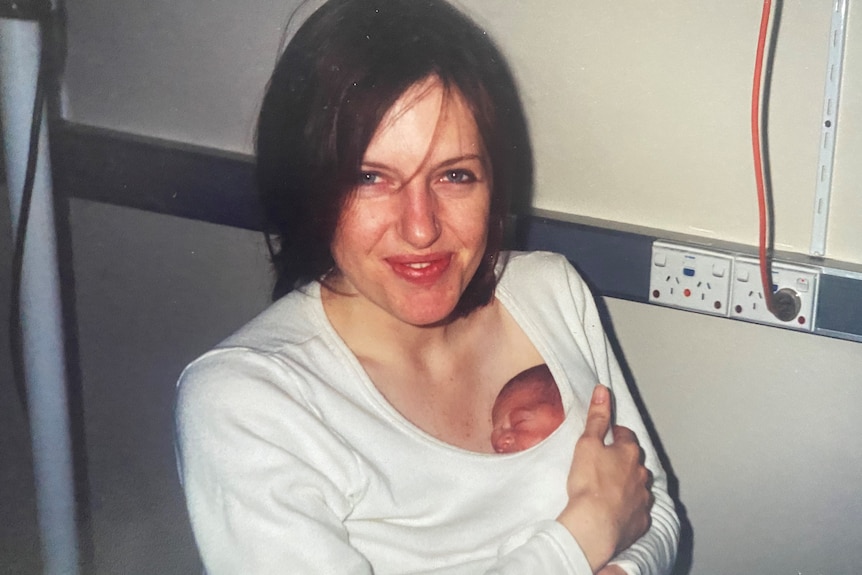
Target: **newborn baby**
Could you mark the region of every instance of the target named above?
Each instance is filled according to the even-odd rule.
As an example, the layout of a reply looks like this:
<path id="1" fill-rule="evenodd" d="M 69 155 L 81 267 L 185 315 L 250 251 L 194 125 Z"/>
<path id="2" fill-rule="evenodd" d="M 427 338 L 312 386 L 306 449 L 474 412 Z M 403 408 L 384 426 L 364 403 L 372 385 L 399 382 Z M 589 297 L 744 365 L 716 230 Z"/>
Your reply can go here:
<path id="1" fill-rule="evenodd" d="M 562 422 L 565 416 L 558 387 L 546 364 L 541 364 L 527 369 L 512 378 L 501 390 L 495 402 L 492 412 L 493 431 L 491 437 L 492 446 L 497 453 L 511 453 L 527 449 L 540 442 L 554 431 Z"/>

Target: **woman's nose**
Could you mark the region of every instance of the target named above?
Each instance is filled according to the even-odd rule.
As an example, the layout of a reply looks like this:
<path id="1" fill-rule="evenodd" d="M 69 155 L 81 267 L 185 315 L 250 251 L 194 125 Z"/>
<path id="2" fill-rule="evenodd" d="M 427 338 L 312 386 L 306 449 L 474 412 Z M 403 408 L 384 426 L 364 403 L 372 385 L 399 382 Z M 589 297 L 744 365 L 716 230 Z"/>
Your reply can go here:
<path id="1" fill-rule="evenodd" d="M 426 248 L 430 246 L 439 238 L 441 231 L 440 222 L 438 218 L 438 210 L 437 199 L 428 185 L 420 182 L 412 182 L 407 184 L 402 194 L 403 201 L 400 225 L 401 236 L 412 246 L 416 248 Z"/>

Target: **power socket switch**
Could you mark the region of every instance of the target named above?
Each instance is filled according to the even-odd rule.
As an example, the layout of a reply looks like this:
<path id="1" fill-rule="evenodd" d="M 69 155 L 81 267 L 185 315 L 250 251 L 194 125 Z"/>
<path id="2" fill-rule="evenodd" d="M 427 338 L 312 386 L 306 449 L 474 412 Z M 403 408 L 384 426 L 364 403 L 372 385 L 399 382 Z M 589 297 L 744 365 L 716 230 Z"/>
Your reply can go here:
<path id="1" fill-rule="evenodd" d="M 731 291 L 730 317 L 738 319 L 804 331 L 812 331 L 815 323 L 817 292 L 819 286 L 820 272 L 818 268 L 776 261 L 772 261 L 772 295 L 780 294 L 787 307 L 782 310 L 788 313 L 785 319 L 779 319 L 768 310 L 765 302 L 758 259 L 746 256 L 736 256 L 734 263 L 734 275 Z"/>
<path id="2" fill-rule="evenodd" d="M 660 240 L 653 242 L 650 275 L 649 302 L 657 304 L 721 316 L 728 316 L 730 284 L 732 279 L 733 257 L 727 253 L 677 244 Z"/>

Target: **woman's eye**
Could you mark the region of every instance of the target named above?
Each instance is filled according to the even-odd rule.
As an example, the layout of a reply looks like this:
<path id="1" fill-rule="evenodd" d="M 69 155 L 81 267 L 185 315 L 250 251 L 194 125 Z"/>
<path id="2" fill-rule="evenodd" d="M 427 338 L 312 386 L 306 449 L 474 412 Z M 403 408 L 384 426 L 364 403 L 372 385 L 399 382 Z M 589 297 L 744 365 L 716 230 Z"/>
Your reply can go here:
<path id="1" fill-rule="evenodd" d="M 442 179 L 443 180 L 448 183 L 457 183 L 461 184 L 466 183 L 471 183 L 476 181 L 476 177 L 471 171 L 462 169 L 455 169 L 446 171 Z"/>
<path id="2" fill-rule="evenodd" d="M 372 185 L 380 183 L 382 179 L 379 173 L 373 172 L 361 172 L 359 179 L 359 185 Z"/>

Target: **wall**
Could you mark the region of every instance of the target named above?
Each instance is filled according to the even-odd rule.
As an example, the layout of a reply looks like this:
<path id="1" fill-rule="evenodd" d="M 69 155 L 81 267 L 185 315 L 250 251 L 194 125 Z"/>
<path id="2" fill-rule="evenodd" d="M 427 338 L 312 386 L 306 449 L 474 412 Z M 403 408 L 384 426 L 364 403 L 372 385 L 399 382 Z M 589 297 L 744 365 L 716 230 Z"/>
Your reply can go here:
<path id="1" fill-rule="evenodd" d="M 537 158 L 536 207 L 752 244 L 756 243 L 756 212 L 749 120 L 751 82 L 761 3 L 741 0 L 723 2 L 563 0 L 526 1 L 462 0 L 457 3 L 490 29 L 515 66 L 532 124 Z M 262 0 L 237 5 L 227 0 L 152 1 L 145 3 L 80 0 L 69 6 L 68 116 L 76 121 L 236 151 L 251 151 L 254 115 L 285 26 L 298 2 Z M 778 248 L 806 253 L 810 238 L 832 0 L 784 0 L 771 92 L 770 127 Z M 856 159 L 862 152 L 862 20 L 850 17 L 830 233 L 827 256 L 862 264 L 855 214 L 862 212 L 862 196 L 855 185 Z"/>
<path id="2" fill-rule="evenodd" d="M 177 478 L 172 440 L 174 384 L 182 368 L 202 351 L 212 346 L 262 309 L 269 299 L 269 275 L 259 234 L 86 202 L 73 202 L 71 213 L 79 336 L 84 397 L 95 563 L 98 573 L 194 573 L 197 562 Z"/>
<path id="3" fill-rule="evenodd" d="M 547 0 L 543 2 L 463 0 L 459 3 L 487 25 L 512 59 L 530 115 L 538 162 L 536 207 L 751 243 L 755 236 L 747 101 L 759 13 L 758 2 Z M 693 534 L 692 575 L 731 572 L 824 574 L 855 572 L 862 563 L 862 510 L 858 501 L 862 462 L 862 391 L 857 384 L 862 368 L 862 345 L 615 300 L 607 302 L 624 355 L 672 468 Z M 182 365 L 264 306 L 268 278 L 259 239 L 245 232 L 75 200 L 71 215 L 95 542 L 95 561 L 99 573 L 189 573 L 195 560 L 174 475 L 170 439 L 170 405 L 173 383 Z M 249 151 L 255 107 L 292 8 L 292 2 L 206 0 L 131 2 L 80 0 L 69 4 L 68 117 L 75 121 L 237 151 Z M 830 0 L 787 0 L 776 63 L 771 120 L 779 246 L 801 252 L 807 249 L 829 16 Z M 862 195 L 856 190 L 862 114 L 858 90 L 862 37 L 857 20 L 851 18 L 850 45 L 860 47 L 848 57 L 829 256 L 862 263 L 862 245 L 852 219 L 862 211 Z M 26 468 L 26 454 L 14 460 Z"/>
<path id="4" fill-rule="evenodd" d="M 762 2 L 735 0 L 727 2 L 641 1 L 605 2 L 601 0 L 543 2 L 541 11 L 528 2 L 501 3 L 490 0 L 463 1 L 495 32 L 517 68 L 531 117 L 538 162 L 537 207 L 751 244 L 756 244 L 756 209 L 750 135 L 750 98 L 755 50 Z M 769 128 L 777 225 L 776 247 L 806 253 L 810 237 L 832 0 L 793 0 L 784 2 L 772 84 Z M 862 262 L 862 247 L 854 221 L 862 209 L 862 197 L 852 179 L 860 152 L 858 123 L 862 117 L 862 91 L 858 89 L 862 67 L 862 21 L 851 18 L 838 142 L 838 156 L 828 256 Z"/>
<path id="5" fill-rule="evenodd" d="M 735 573 L 825 575 L 859 573 L 861 564 L 862 504 L 859 497 L 862 474 L 862 397 L 859 387 L 862 352 L 860 344 L 618 300 L 608 301 L 613 323 L 628 364 L 678 480 L 680 497 L 694 532 L 692 574 Z"/>

